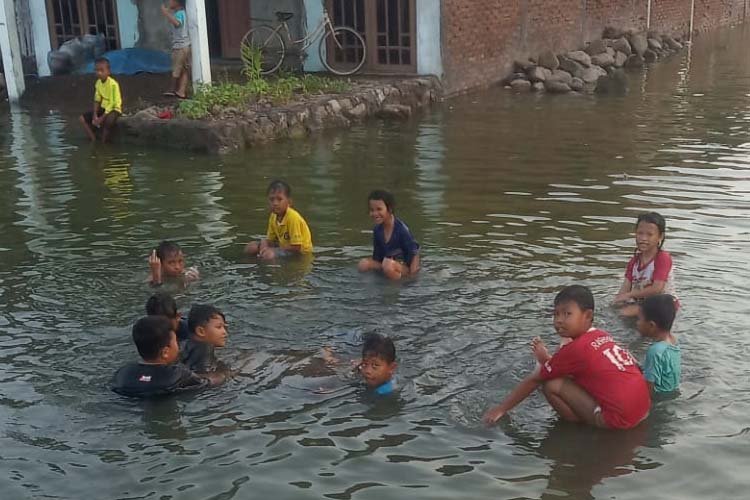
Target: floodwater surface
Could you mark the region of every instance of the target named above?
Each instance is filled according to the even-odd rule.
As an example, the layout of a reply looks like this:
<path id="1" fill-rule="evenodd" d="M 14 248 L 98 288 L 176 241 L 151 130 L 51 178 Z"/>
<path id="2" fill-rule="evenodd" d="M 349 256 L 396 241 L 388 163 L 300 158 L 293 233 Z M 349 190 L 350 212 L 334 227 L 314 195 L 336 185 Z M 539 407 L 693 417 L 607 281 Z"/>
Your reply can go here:
<path id="1" fill-rule="evenodd" d="M 705 35 L 688 51 L 632 77 L 630 92 L 622 96 L 518 96 L 498 88 L 448 101 L 405 125 L 377 122 L 308 140 L 277 143 L 225 158 L 86 144 L 73 116 L 29 110 L 0 114 L 0 485 L 1 498 L 192 499 L 509 499 L 513 498 L 738 499 L 748 497 L 750 385 L 748 360 L 750 215 L 750 33 L 738 28 Z M 648 344 L 609 307 L 634 248 L 634 218 L 644 210 L 659 210 L 668 220 L 666 247 L 675 260 L 677 290 L 683 305 L 675 328 L 682 346 L 683 380 L 678 397 L 656 402 L 647 423 L 630 432 L 603 432 L 560 423 L 538 393 L 489 430 L 480 425 L 481 415 L 533 367 L 528 342 L 536 334 L 554 343 L 550 302 L 566 283 L 590 285 L 598 301 L 597 322 L 642 359 Z M 213 302 L 227 313 L 231 338 L 219 356 L 239 370 L 237 377 L 216 390 L 157 401 L 132 401 L 109 392 L 108 381 L 118 366 L 138 358 L 129 333 L 152 290 L 145 283 L 148 251 L 164 238 L 177 239 L 203 278 L 187 288 L 169 287 L 185 313 L 193 302 Z M 380 186 L 397 194 L 397 211 L 422 244 L 424 272 L 416 281 L 397 285 L 356 273 L 356 261 L 372 252 L 366 195 Z M 291 182 L 295 207 L 309 220 L 316 246 L 315 260 L 285 266 L 263 265 L 242 256 L 243 243 L 264 233 L 267 216 L 264 188 L 276 176 Z M 327 370 L 318 355 L 328 345 L 343 358 L 355 358 L 363 334 L 375 331 L 393 336 L 398 350 L 400 395 L 376 401 L 343 374 Z"/>

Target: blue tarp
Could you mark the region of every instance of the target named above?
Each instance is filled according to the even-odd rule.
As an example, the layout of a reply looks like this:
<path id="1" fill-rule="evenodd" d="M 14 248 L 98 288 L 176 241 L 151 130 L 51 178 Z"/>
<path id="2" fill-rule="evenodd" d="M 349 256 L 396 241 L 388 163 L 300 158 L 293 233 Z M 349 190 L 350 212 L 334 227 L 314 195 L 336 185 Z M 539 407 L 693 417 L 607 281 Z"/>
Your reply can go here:
<path id="1" fill-rule="evenodd" d="M 166 73 L 171 71 L 171 59 L 169 54 L 165 52 L 159 51 L 136 48 L 132 48 L 107 52 L 102 55 L 110 61 L 111 73 L 115 75 L 134 75 L 140 73 Z M 85 74 L 94 73 L 94 65 L 93 61 L 83 66 L 78 72 Z"/>

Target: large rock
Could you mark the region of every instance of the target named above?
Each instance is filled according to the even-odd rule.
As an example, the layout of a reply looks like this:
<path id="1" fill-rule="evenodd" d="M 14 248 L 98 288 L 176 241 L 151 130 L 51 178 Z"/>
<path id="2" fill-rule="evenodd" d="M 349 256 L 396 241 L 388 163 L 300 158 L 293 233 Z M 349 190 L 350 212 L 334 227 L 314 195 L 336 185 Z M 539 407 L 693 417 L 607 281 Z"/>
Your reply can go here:
<path id="1" fill-rule="evenodd" d="M 595 91 L 599 93 L 617 94 L 619 95 L 627 93 L 627 77 L 622 69 L 619 70 L 615 70 L 606 76 L 603 77 L 598 80 Z"/>
<path id="2" fill-rule="evenodd" d="M 531 82 L 527 80 L 523 79 L 518 79 L 511 82 L 510 85 L 513 90 L 520 91 L 529 91 L 531 88 Z"/>
<path id="3" fill-rule="evenodd" d="M 571 90 L 579 92 L 583 90 L 585 85 L 583 80 L 579 78 L 573 78 L 570 84 Z"/>
<path id="4" fill-rule="evenodd" d="M 538 92 L 544 91 L 545 90 L 545 86 L 543 82 L 539 81 L 532 84 L 532 90 Z"/>
<path id="5" fill-rule="evenodd" d="M 606 53 L 595 54 L 597 55 L 592 56 L 592 64 L 595 65 L 600 66 L 604 68 L 614 65 L 615 61 L 613 56 L 605 52 Z"/>
<path id="6" fill-rule="evenodd" d="M 547 92 L 554 93 L 566 93 L 571 91 L 571 87 L 567 83 L 557 80 L 547 80 L 544 84 Z"/>
<path id="7" fill-rule="evenodd" d="M 645 35 L 641 33 L 634 33 L 629 36 L 629 41 L 633 51 L 637 54 L 643 56 L 644 52 L 648 49 L 648 41 Z"/>
<path id="8" fill-rule="evenodd" d="M 622 53 L 628 56 L 632 53 L 632 49 L 630 44 L 625 37 L 621 37 L 614 41 L 612 48 L 617 51 Z"/>
<path id="9" fill-rule="evenodd" d="M 567 54 L 567 58 L 572 60 L 580 64 L 585 67 L 591 66 L 591 58 L 586 52 L 582 51 L 572 51 Z"/>
<path id="10" fill-rule="evenodd" d="M 656 52 L 650 49 L 648 49 L 644 52 L 643 57 L 645 62 L 648 63 L 653 63 L 657 61 L 658 60 L 658 56 Z"/>
<path id="11" fill-rule="evenodd" d="M 670 36 L 666 35 L 664 35 L 662 39 L 663 40 L 663 44 L 667 46 L 669 49 L 674 50 L 681 50 L 683 47 L 683 45 Z"/>
<path id="12" fill-rule="evenodd" d="M 592 56 L 606 52 L 607 47 L 606 43 L 602 40 L 594 40 L 588 44 L 588 46 L 584 49 L 586 53 Z"/>
<path id="13" fill-rule="evenodd" d="M 525 61 L 515 60 L 514 63 L 514 72 L 521 73 L 526 73 L 536 65 L 530 61 Z"/>
<path id="14" fill-rule="evenodd" d="M 650 49 L 654 51 L 658 51 L 662 50 L 663 47 L 660 41 L 655 38 L 649 38 L 648 41 L 648 45 Z"/>
<path id="15" fill-rule="evenodd" d="M 557 69 L 559 66 L 559 60 L 555 54 L 551 51 L 547 51 L 539 56 L 538 61 L 539 66 L 540 66 L 553 70 Z"/>
<path id="16" fill-rule="evenodd" d="M 564 83 L 568 85 L 572 82 L 573 76 L 566 71 L 559 69 L 552 72 L 552 75 L 545 81 L 559 81 Z"/>
<path id="17" fill-rule="evenodd" d="M 528 78 L 531 82 L 542 82 L 546 80 L 551 74 L 551 70 L 544 67 L 538 66 L 534 66 L 531 70 L 527 72 Z"/>
<path id="18" fill-rule="evenodd" d="M 614 61 L 614 66 L 618 68 L 620 68 L 624 66 L 628 59 L 628 55 L 618 51 L 615 56 Z"/>
<path id="19" fill-rule="evenodd" d="M 560 69 L 569 73 L 575 77 L 580 77 L 580 76 L 585 68 L 582 64 L 567 57 L 560 57 Z"/>
<path id="20" fill-rule="evenodd" d="M 608 26 L 603 30 L 602 38 L 606 38 L 615 39 L 622 37 L 624 35 L 624 31 L 616 27 Z"/>
<path id="21" fill-rule="evenodd" d="M 593 64 L 590 68 L 586 68 L 582 74 L 581 79 L 586 83 L 593 83 L 597 81 L 601 77 L 607 74 L 606 70 L 598 66 L 593 66 Z"/>
<path id="22" fill-rule="evenodd" d="M 645 63 L 644 57 L 636 53 L 631 55 L 625 63 L 625 67 L 630 68 L 642 68 Z"/>
<path id="23" fill-rule="evenodd" d="M 401 120 L 410 118 L 412 114 L 412 108 L 409 106 L 401 104 L 386 104 L 375 114 L 379 117 L 389 119 L 401 119 Z"/>

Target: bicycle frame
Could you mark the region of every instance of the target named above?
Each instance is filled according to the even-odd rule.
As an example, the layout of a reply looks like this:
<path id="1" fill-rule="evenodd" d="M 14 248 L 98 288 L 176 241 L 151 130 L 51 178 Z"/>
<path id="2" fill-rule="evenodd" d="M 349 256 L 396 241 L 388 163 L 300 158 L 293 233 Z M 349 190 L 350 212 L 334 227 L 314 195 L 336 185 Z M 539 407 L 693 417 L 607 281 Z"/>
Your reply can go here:
<path id="1" fill-rule="evenodd" d="M 286 21 L 282 22 L 274 31 L 277 32 L 283 30 L 286 32 L 286 38 L 294 45 L 301 45 L 301 50 L 305 51 L 312 46 L 313 43 L 327 31 L 333 32 L 334 27 L 328 13 L 324 9 L 323 19 L 315 28 L 312 33 L 309 33 L 299 40 L 292 39 L 290 30 Z M 336 43 L 340 45 L 337 39 Z"/>

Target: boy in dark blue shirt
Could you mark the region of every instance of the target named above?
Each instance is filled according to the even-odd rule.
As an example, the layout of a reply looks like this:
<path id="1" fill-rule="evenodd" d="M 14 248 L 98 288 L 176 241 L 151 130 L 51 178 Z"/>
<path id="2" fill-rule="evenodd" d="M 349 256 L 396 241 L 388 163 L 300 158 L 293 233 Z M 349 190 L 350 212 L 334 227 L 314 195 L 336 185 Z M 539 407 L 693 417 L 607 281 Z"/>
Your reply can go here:
<path id="1" fill-rule="evenodd" d="M 361 260 L 358 267 L 360 272 L 381 271 L 388 279 L 397 280 L 416 275 L 420 268 L 419 246 L 405 223 L 395 217 L 395 199 L 391 193 L 381 190 L 371 192 L 368 198 L 369 213 L 376 225 L 373 231 L 373 257 Z"/>
<path id="2" fill-rule="evenodd" d="M 176 334 L 178 341 L 187 340 L 190 335 L 188 325 L 187 319 L 182 317 L 178 309 L 174 299 L 170 294 L 160 292 L 153 295 L 148 299 L 145 307 L 147 316 L 163 316 L 170 320 L 172 327 Z"/>
<path id="3" fill-rule="evenodd" d="M 225 366 L 216 359 L 215 348 L 222 348 L 226 345 L 227 334 L 225 316 L 218 308 L 210 305 L 194 305 L 189 312 L 188 325 L 190 332 L 190 337 L 181 344 L 181 361 L 190 370 L 200 374 L 215 372 L 218 370 L 227 371 Z"/>
<path id="4" fill-rule="evenodd" d="M 197 390 L 223 383 L 226 378 L 223 374 L 205 374 L 200 376 L 189 370 L 182 364 L 176 363 L 179 353 L 176 336 L 168 319 L 162 316 L 147 316 L 137 321 L 132 330 L 133 340 L 142 359 L 140 363 L 130 363 L 119 369 L 114 376 L 112 383 L 112 390 L 120 395 L 144 398 L 168 395 L 190 390 Z"/>

